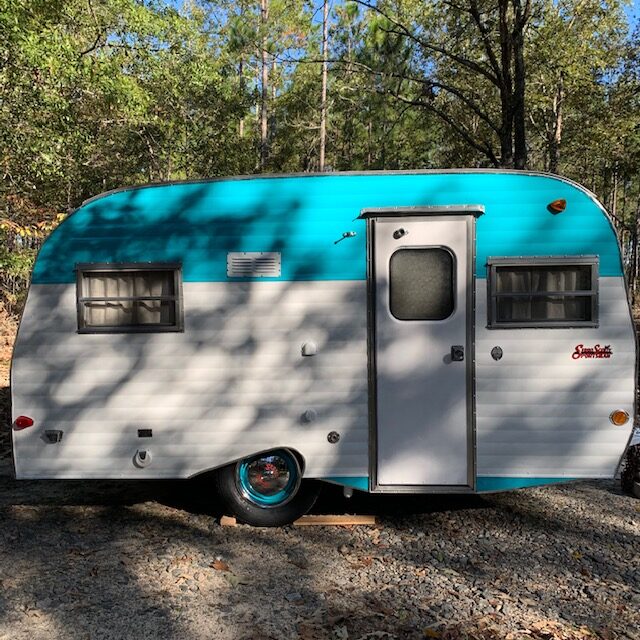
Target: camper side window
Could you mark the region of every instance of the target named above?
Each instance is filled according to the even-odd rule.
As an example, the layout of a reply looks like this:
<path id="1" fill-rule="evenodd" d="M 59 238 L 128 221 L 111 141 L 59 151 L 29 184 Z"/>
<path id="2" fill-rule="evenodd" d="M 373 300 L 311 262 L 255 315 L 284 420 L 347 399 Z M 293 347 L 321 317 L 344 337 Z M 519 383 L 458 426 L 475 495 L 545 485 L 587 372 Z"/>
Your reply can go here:
<path id="1" fill-rule="evenodd" d="M 488 260 L 488 276 L 489 328 L 540 328 L 586 326 L 596 327 L 598 319 L 598 257 L 563 258 L 565 257 L 520 259 L 496 258 Z"/>
<path id="2" fill-rule="evenodd" d="M 101 265 L 78 265 L 77 272 L 78 331 L 82 333 L 113 333 L 181 331 L 183 327 L 181 297 L 181 270 L 179 265 L 156 264 L 130 265 L 107 264 Z"/>

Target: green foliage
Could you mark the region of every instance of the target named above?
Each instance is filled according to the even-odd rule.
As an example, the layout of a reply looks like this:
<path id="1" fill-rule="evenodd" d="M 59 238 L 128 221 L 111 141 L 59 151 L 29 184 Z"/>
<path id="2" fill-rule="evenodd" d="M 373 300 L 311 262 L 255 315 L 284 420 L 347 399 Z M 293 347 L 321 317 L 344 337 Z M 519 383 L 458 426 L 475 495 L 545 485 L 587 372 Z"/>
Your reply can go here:
<path id="1" fill-rule="evenodd" d="M 193 0 L 183 3 L 149 0 L 0 0 L 0 302 L 12 312 L 19 308 L 33 256 L 43 236 L 83 200 L 104 190 L 134 183 L 252 173 L 260 166 L 260 126 L 262 49 L 266 49 L 268 141 L 264 171 L 313 171 L 318 169 L 321 97 L 321 0 L 268 0 L 268 20 L 261 21 L 259 0 Z M 505 108 L 498 87 L 479 70 L 493 70 L 487 51 L 500 52 L 499 6 L 507 9 L 507 24 L 513 26 L 517 0 L 470 0 L 421 2 L 417 0 L 344 1 L 330 5 L 326 165 L 334 170 L 395 169 L 491 165 L 500 162 L 501 119 Z M 527 150 L 530 169 L 555 169 L 594 189 L 619 218 L 628 244 L 633 245 L 640 191 L 640 47 L 638 33 L 631 33 L 621 0 L 531 0 L 531 15 L 524 31 L 525 95 Z"/>
<path id="2" fill-rule="evenodd" d="M 0 273 L 2 273 L 2 280 L 0 284 L 0 305 L 10 316 L 22 307 L 25 299 L 31 271 L 36 253 L 35 249 L 9 250 L 6 246 L 0 245 Z"/>

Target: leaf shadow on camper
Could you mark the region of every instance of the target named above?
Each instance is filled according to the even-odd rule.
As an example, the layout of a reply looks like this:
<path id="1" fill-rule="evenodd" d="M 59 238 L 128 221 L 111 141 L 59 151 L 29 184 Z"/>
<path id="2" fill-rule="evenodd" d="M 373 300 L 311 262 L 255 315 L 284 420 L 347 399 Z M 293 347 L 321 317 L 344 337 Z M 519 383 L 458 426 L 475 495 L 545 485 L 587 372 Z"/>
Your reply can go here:
<path id="1" fill-rule="evenodd" d="M 265 364 L 257 362 L 265 353 L 255 332 L 261 318 L 251 318 L 251 310 L 242 316 L 242 310 L 249 305 L 254 285 L 248 281 L 233 288 L 233 293 L 218 291 L 220 305 L 203 302 L 209 292 L 198 293 L 190 282 L 184 284 L 191 290 L 185 297 L 186 323 L 185 334 L 77 336 L 71 290 L 56 300 L 53 295 L 31 305 L 30 315 L 38 320 L 22 330 L 35 332 L 46 339 L 21 340 L 20 359 L 39 363 L 34 382 L 46 384 L 47 403 L 45 420 L 49 426 L 63 426 L 65 442 L 81 443 L 74 433 L 74 423 L 101 421 L 106 429 L 92 445 L 100 447 L 102 463 L 127 455 L 124 448 L 135 451 L 137 429 L 147 421 L 169 422 L 168 414 L 175 415 L 175 425 L 164 430 L 164 447 L 167 452 L 173 449 L 165 474 L 180 477 L 203 469 L 192 459 L 201 445 L 213 440 L 233 414 L 233 394 L 241 392 L 246 376 Z M 299 203 L 294 199 L 280 206 L 269 245 L 264 250 L 280 251 L 290 225 L 294 224 Z M 120 261 L 145 252 L 145 246 L 151 242 L 134 223 L 119 240 L 122 246 L 113 250 L 111 260 Z M 211 235 L 204 220 L 201 233 L 204 243 L 216 249 L 216 259 L 222 260 L 228 251 L 243 249 L 243 233 Z M 276 192 L 240 216 L 242 227 L 248 229 L 266 218 L 270 204 L 278 202 Z M 184 229 L 194 224 L 183 212 L 195 206 L 197 199 L 212 192 L 203 188 L 193 190 L 178 214 L 171 217 L 172 229 Z M 184 251 L 183 240 L 170 234 L 161 238 L 165 245 L 167 259 Z M 257 405 L 254 416 L 249 411 L 244 423 L 250 431 L 265 419 L 267 409 Z M 94 226 L 99 228 L 110 223 L 110 213 L 96 205 L 93 215 Z M 137 192 L 132 191 L 121 206 L 135 218 Z M 108 425 L 124 420 L 129 424 L 117 436 L 108 432 Z M 100 476 L 100 463 L 97 459 L 94 470 L 89 466 L 79 473 Z M 207 425 L 208 432 L 199 431 L 199 441 L 194 441 L 194 425 Z M 62 453 L 63 447 L 46 452 L 53 460 Z M 271 402 L 282 409 L 291 395 Z M 274 372 L 274 368 L 261 382 L 263 386 L 271 384 Z M 137 398 L 154 398 L 154 403 L 140 404 Z M 182 446 L 191 447 L 182 457 L 176 453 Z M 97 250 L 89 238 L 88 252 Z M 154 440 L 156 450 L 163 445 Z M 64 255 L 65 246 L 56 248 Z M 237 440 L 243 441 L 240 428 Z"/>

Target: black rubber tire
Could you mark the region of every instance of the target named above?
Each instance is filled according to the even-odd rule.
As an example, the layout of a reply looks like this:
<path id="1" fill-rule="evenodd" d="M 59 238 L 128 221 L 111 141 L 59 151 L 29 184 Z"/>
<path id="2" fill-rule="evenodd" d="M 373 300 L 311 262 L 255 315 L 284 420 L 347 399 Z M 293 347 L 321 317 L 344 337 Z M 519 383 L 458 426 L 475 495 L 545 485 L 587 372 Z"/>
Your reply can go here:
<path id="1" fill-rule="evenodd" d="M 318 481 L 310 480 L 302 480 L 296 493 L 284 505 L 265 508 L 257 505 L 246 498 L 239 490 L 236 483 L 236 462 L 217 471 L 214 476 L 214 484 L 217 495 L 230 515 L 235 516 L 238 521 L 242 523 L 260 527 L 278 527 L 290 524 L 308 512 L 313 506 L 317 499 L 321 489 L 321 485 Z"/>
<path id="2" fill-rule="evenodd" d="M 634 490 L 634 484 L 640 482 L 640 445 L 636 445 L 629 448 L 626 454 L 621 474 L 621 485 L 624 492 L 630 495 L 635 495 Z"/>

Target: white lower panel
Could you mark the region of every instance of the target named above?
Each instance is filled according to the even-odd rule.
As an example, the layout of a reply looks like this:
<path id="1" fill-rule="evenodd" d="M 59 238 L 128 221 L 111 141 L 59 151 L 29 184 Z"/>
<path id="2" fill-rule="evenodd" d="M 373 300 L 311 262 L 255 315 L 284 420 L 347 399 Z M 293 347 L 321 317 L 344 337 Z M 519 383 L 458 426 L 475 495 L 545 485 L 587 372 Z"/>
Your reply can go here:
<path id="1" fill-rule="evenodd" d="M 366 283 L 362 281 L 318 282 L 184 283 L 185 333 L 77 335 L 75 285 L 32 285 L 15 349 L 12 376 L 13 414 L 34 417 L 36 426 L 13 434 L 18 478 L 184 478 L 265 449 L 284 446 L 298 450 L 305 460 L 307 477 L 368 475 L 367 349 L 366 344 Z M 152 451 L 152 465 L 140 470 L 132 463 L 138 447 Z M 42 434 L 46 428 L 64 431 L 60 444 L 48 444 Z M 305 340 L 317 343 L 318 355 L 303 357 L 300 349 Z M 153 429 L 152 439 L 138 439 L 137 429 Z M 337 431 L 342 436 L 337 444 L 327 442 L 328 431 Z M 313 409 L 316 419 L 306 422 L 302 414 Z"/>
<path id="2" fill-rule="evenodd" d="M 305 457 L 307 477 L 368 476 L 368 427 L 365 282 L 185 283 L 185 333 L 172 334 L 77 335 L 74 285 L 32 285 L 15 349 L 12 375 L 13 415 L 32 415 L 37 426 L 13 434 L 18 478 L 184 478 L 263 449 L 283 446 L 295 448 Z M 486 280 L 477 281 L 476 362 L 477 476 L 507 477 L 611 477 L 630 434 L 632 419 L 625 427 L 614 427 L 607 418 L 614 408 L 626 409 L 633 418 L 635 342 L 621 278 L 600 278 L 600 328 L 591 329 L 486 330 Z M 611 359 L 573 360 L 570 354 L 580 345 L 611 345 Z M 137 448 L 149 448 L 153 463 L 143 470 L 132 465 Z M 42 436 L 45 429 L 60 429 L 65 433 L 60 444 L 48 444 Z M 310 339 L 318 344 L 318 356 L 302 357 L 300 345 Z M 493 346 L 501 346 L 505 355 L 497 363 L 489 355 Z M 338 445 L 329 444 L 326 434 L 334 429 L 342 435 Z M 138 439 L 137 429 L 153 428 L 153 439 Z M 301 416 L 310 408 L 316 411 L 317 419 L 307 424 Z"/>
<path id="3" fill-rule="evenodd" d="M 559 477 L 611 477 L 628 440 L 633 422 L 635 383 L 635 339 L 622 278 L 604 277 L 600 279 L 599 328 L 547 329 L 486 329 L 486 309 L 487 301 L 486 280 L 477 280 L 476 353 L 476 412 L 477 476 Z M 572 355 L 579 344 L 589 347 L 610 345 L 613 357 L 596 359 L 573 359 Z M 621 428 L 612 425 L 608 417 L 614 409 L 625 409 L 631 417 L 629 423 Z M 505 354 L 498 362 L 491 357 L 491 349 L 499 345 Z"/>

